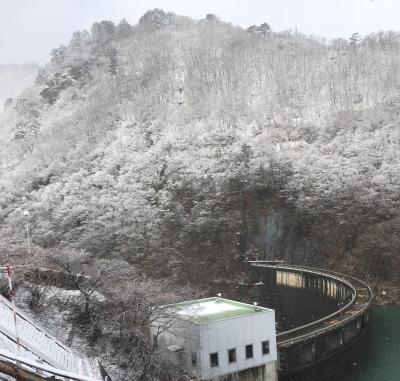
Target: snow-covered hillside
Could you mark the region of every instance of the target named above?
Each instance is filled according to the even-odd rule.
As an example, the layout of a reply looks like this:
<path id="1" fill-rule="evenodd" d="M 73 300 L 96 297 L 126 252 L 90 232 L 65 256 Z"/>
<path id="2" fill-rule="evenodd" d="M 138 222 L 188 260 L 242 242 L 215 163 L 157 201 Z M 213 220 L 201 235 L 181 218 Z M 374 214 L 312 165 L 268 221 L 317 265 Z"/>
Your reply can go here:
<path id="1" fill-rule="evenodd" d="M 23 241 L 21 208 L 31 209 L 33 241 L 40 246 L 51 247 L 59 245 L 86 249 L 97 255 L 122 257 L 160 275 L 201 280 L 201 265 L 209 276 L 217 276 L 236 254 L 235 236 L 238 231 L 249 237 L 249 248 L 261 253 L 264 247 L 250 240 L 262 228 L 263 210 L 273 202 L 284 203 L 292 212 L 291 237 L 298 235 L 304 248 L 299 261 L 330 261 L 348 256 L 356 257 L 362 271 L 382 274 L 397 263 L 400 193 L 399 123 L 400 35 L 394 32 L 372 34 L 356 41 L 340 39 L 329 42 L 289 31 L 279 33 L 252 27 L 248 31 L 213 18 L 193 20 L 156 10 L 144 15 L 138 25 L 105 21 L 94 24 L 90 32 L 75 32 L 69 45 L 53 49 L 50 62 L 25 97 L 10 103 L 3 123 L 7 136 L 1 144 L 0 203 L 0 235 L 5 245 L 11 246 Z M 294 255 L 290 248 L 281 250 L 281 255 Z M 324 242 L 317 251 L 316 242 Z"/>

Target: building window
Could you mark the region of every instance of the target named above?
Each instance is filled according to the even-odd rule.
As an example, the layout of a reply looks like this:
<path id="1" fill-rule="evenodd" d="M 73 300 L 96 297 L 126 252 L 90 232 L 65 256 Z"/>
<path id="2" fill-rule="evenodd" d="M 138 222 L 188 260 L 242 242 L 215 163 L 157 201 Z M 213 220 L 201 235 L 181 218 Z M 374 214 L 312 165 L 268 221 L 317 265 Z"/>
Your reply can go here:
<path id="1" fill-rule="evenodd" d="M 211 367 L 218 367 L 218 353 L 211 353 L 210 356 L 210 361 Z"/>
<path id="2" fill-rule="evenodd" d="M 254 358 L 253 357 L 253 345 L 251 344 L 247 345 L 246 345 L 245 349 L 246 355 L 246 359 Z"/>
<path id="3" fill-rule="evenodd" d="M 231 363 L 235 363 L 237 361 L 236 356 L 236 349 L 229 349 L 228 352 L 228 362 Z"/>
<path id="4" fill-rule="evenodd" d="M 268 341 L 263 341 L 262 344 L 262 354 L 264 355 L 268 355 L 270 352 L 269 341 L 267 340 Z"/>
<path id="5" fill-rule="evenodd" d="M 197 354 L 195 352 L 191 352 L 191 364 L 194 369 L 197 365 Z"/>

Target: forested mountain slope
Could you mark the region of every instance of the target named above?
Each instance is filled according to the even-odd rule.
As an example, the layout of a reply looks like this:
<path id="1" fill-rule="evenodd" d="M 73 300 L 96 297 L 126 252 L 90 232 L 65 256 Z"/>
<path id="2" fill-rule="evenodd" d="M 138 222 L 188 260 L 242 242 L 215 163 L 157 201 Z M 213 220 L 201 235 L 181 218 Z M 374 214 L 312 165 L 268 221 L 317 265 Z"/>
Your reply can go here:
<path id="1" fill-rule="evenodd" d="M 3 109 L 3 106 L 7 99 L 16 97 L 27 87 L 32 86 L 39 70 L 41 66 L 34 64 L 26 64 L 22 65 L 13 64 L 9 65 L 0 65 L 0 113 Z"/>
<path id="2" fill-rule="evenodd" d="M 86 249 L 100 257 L 119 257 L 141 266 L 152 275 L 172 277 L 179 281 L 195 281 L 205 273 L 214 278 L 223 277 L 237 252 L 235 238 L 237 232 L 249 237 L 247 244 L 253 253 L 264 249 L 250 238 L 257 235 L 263 215 L 271 209 L 284 210 L 290 217 L 287 240 L 301 240 L 304 248 L 300 259 L 285 251 L 262 254 L 339 266 L 340 261 L 355 263 L 365 273 L 391 278 L 390 267 L 398 263 L 400 182 L 399 160 L 400 84 L 400 33 L 388 32 L 327 42 L 290 31 L 277 33 L 265 28 L 253 27 L 247 31 L 220 21 L 211 15 L 198 21 L 155 10 L 145 14 L 136 26 L 123 21 L 116 25 L 107 21 L 94 24 L 90 32 L 76 32 L 69 45 L 53 50 L 49 64 L 39 74 L 35 85 L 21 98 L 14 100 L 1 117 L 0 234 L 1 245 L 8 247 L 24 243 L 23 209 L 30 209 L 33 242 L 42 247 L 66 246 Z"/>

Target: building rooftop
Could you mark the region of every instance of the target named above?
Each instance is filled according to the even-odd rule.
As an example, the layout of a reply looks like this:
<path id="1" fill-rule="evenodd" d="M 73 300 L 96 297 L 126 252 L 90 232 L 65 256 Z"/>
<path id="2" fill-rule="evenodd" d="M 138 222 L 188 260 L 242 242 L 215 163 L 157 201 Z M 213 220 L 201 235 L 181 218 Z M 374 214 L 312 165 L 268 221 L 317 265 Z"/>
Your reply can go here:
<path id="1" fill-rule="evenodd" d="M 262 312 L 273 311 L 267 308 L 252 305 L 218 297 L 209 298 L 190 301 L 175 304 L 168 306 L 173 312 L 181 318 L 186 320 L 190 320 L 196 323 L 204 323 L 227 319 L 236 318 L 258 313 Z"/>

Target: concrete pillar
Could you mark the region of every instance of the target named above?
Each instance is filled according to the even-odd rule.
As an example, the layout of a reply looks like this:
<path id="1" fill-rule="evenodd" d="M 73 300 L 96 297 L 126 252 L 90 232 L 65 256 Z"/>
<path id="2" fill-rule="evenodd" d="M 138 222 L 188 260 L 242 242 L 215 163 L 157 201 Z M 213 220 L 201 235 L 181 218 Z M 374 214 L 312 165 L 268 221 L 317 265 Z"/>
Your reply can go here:
<path id="1" fill-rule="evenodd" d="M 277 363 L 274 361 L 270 362 L 265 365 L 265 372 L 266 378 L 265 376 L 265 381 L 278 381 Z"/>

